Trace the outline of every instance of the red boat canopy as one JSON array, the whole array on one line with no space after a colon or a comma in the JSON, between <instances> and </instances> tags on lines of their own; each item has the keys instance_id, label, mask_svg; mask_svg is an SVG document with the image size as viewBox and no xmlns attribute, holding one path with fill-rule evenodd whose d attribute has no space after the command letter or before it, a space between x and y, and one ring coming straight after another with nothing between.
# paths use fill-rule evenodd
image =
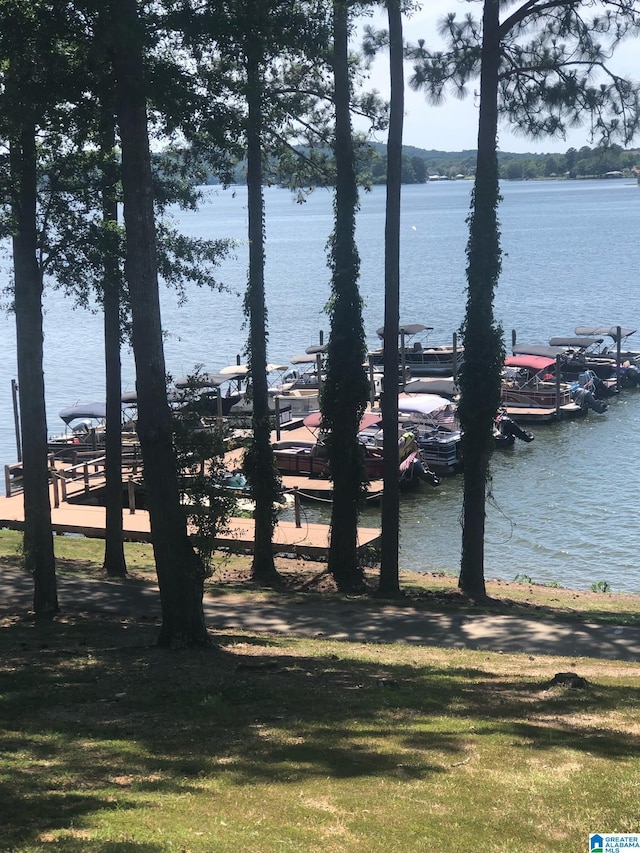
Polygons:
<instances>
[{"instance_id":1,"label":"red boat canopy","mask_svg":"<svg viewBox=\"0 0 640 853\"><path fill-rule=\"evenodd\" d=\"M361 431L381 422L382 416L380 413L366 412L362 418L358 429ZM309 428L314 429L321 427L322 423L322 416L320 411L315 411L308 414L304 419L303 424Z\"/></svg>"},{"instance_id":2,"label":"red boat canopy","mask_svg":"<svg viewBox=\"0 0 640 853\"><path fill-rule=\"evenodd\" d=\"M525 368L537 372L555 367L555 359L539 356L522 354L520 355L505 357L505 366L510 367Z\"/></svg>"}]
</instances>

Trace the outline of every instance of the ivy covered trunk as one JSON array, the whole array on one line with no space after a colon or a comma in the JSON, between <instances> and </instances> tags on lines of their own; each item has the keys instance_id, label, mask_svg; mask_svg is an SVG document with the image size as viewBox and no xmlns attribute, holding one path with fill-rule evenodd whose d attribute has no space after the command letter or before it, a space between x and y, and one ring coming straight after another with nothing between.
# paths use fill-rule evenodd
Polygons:
<instances>
[{"instance_id":1,"label":"ivy covered trunk","mask_svg":"<svg viewBox=\"0 0 640 853\"><path fill-rule=\"evenodd\" d=\"M180 647L207 644L207 637L202 602L205 571L188 538L184 511L180 504L176 464L172 438L171 415L166 396L166 383L157 273L155 230L142 49L142 33L135 0L111 0L110 23L114 37L113 52L116 77L116 104L122 152L122 178L127 249L126 272L130 292L132 323L132 339L136 368L138 415L138 431L141 447L154 553L162 606L162 623L158 645Z\"/></svg>"},{"instance_id":2,"label":"ivy covered trunk","mask_svg":"<svg viewBox=\"0 0 640 853\"><path fill-rule=\"evenodd\" d=\"M504 359L504 348L501 328L495 324L493 309L494 294L501 268L500 234L497 213L499 194L497 153L498 81L500 53L499 0L485 0L484 8L481 71L481 89L476 176L472 197L467 250L467 269L468 291L465 319L463 325L464 361L460 375L461 396L459 410L463 434L464 484L462 548L459 587L473 599L485 599L484 558L485 512L487 483L490 475L489 464L493 446L493 421L500 402L501 375Z\"/></svg>"},{"instance_id":3,"label":"ivy covered trunk","mask_svg":"<svg viewBox=\"0 0 640 853\"><path fill-rule=\"evenodd\" d=\"M330 305L331 330L327 351L327 370L321 398L321 405L324 428L328 431L327 445L333 488L328 567L341 591L357 591L364 587L364 572L357 559L357 532L360 502L363 494L364 460L358 437L359 424L368 400L368 383L363 364L366 352L360 297L358 286L359 259L355 242L355 218L358 202L350 119L350 87L348 63L348 3L344 0L335 0L334 5L334 57L335 136L334 151L336 164L335 223L331 244L332 290Z\"/></svg>"},{"instance_id":4,"label":"ivy covered trunk","mask_svg":"<svg viewBox=\"0 0 640 853\"><path fill-rule=\"evenodd\" d=\"M274 504L278 495L278 480L270 437L271 430L269 413L266 365L266 342L267 338L264 269L264 203L262 185L262 86L260 63L262 54L259 38L251 33L247 41L247 176L248 198L249 276L244 310L249 319L250 332L249 343L253 410L251 446L245 456L245 466L255 503L254 517L255 529L252 575L254 579L270 582L278 578L273 556L272 541L275 518Z\"/></svg>"}]
</instances>

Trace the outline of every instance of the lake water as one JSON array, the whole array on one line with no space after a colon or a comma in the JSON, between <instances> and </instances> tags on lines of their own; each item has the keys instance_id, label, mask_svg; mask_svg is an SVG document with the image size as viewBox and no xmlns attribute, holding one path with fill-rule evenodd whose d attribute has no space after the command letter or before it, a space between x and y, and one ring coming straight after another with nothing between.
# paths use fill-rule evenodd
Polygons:
<instances>
[{"instance_id":1,"label":"lake water","mask_svg":"<svg viewBox=\"0 0 640 853\"><path fill-rule=\"evenodd\" d=\"M535 442L493 455L493 497L487 511L486 576L510 580L522 573L537 581L581 588L606 580L613 589L640 592L638 500L640 488L640 392L628 391L612 402L607 413L556 425L534 426ZM630 181L506 183L500 213L504 257L501 281L496 296L496 313L508 337L515 328L520 341L546 343L551 336L572 334L577 324L607 324L635 328L640 314L640 188ZM332 226L332 196L326 191L315 192L304 205L296 204L287 190L266 189L267 295L269 310L269 360L284 363L329 331L323 308L330 293L325 244ZM234 362L247 337L241 310L247 263L245 190L206 188L203 208L197 213L175 213L180 227L192 236L237 238L237 250L219 269L226 292L194 291L182 307L168 290L162 295L167 369L175 376L189 372L197 362L212 371ZM466 181L403 187L401 320L434 326L433 342L444 343L461 324L465 302L465 252L470 186ZM53 435L63 427L57 412L76 401L102 400L104 392L101 317L73 309L63 296L50 289L46 294L45 375L49 429ZM459 563L462 478L445 479L441 487L402 496L401 563L405 568L457 570ZM384 189L362 194L358 225L365 326L372 346L383 320ZM16 376L14 319L0 315L0 460L16 460L10 382ZM134 388L133 358L128 351L123 356L124 389ZM308 520L327 520L328 511L306 507ZM379 524L379 510L368 508L362 523Z\"/></svg>"}]
</instances>

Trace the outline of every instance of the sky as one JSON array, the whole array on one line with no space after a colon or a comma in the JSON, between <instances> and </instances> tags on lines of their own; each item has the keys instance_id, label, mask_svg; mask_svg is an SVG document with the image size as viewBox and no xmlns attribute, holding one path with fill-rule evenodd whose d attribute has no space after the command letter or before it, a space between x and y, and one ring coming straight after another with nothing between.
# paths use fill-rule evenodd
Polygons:
<instances>
[{"instance_id":1,"label":"sky","mask_svg":"<svg viewBox=\"0 0 640 853\"><path fill-rule=\"evenodd\" d=\"M475 85L471 82L469 95L462 102L449 94L441 106L433 107L427 103L423 94L414 92L405 84L405 104L404 144L430 150L457 151L477 148L477 109L472 93ZM404 21L404 40L411 43L423 38L426 46L436 48L443 46L437 32L437 21L450 12L454 12L460 18L470 11L477 17L481 15L482 3L463 0L422 0L422 10ZM522 152L549 153L564 152L570 147L593 146L588 137L588 127L574 131L565 139L545 139L537 141L513 134L506 123L501 123L499 130L499 149L506 152ZM640 80L640 47L638 39L630 39L619 48L614 59L616 72ZM371 86L388 98L388 53L376 58L371 75ZM378 14L370 23L386 28L386 17ZM405 66L405 83L412 70L408 62ZM377 141L386 142L385 134ZM640 138L634 144L640 146Z\"/></svg>"}]
</instances>

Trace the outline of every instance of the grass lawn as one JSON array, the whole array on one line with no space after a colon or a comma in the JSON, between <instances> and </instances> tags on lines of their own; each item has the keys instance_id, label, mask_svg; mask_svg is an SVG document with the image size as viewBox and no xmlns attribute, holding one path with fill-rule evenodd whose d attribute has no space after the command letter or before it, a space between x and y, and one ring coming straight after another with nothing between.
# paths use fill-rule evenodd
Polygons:
<instances>
[{"instance_id":1,"label":"grass lawn","mask_svg":"<svg viewBox=\"0 0 640 853\"><path fill-rule=\"evenodd\" d=\"M0 850L123 853L275 853L281 851L337 853L413 853L419 851L522 853L533 851L587 852L589 832L640 832L640 667L628 663L416 647L307 640L226 631L212 632L209 649L172 652L155 648L158 625L89 614L63 614L51 624L37 624L26 614L0 613ZM555 607L560 617L637 621L638 598L617 596L506 584L500 587L514 612L539 612L549 619ZM447 578L404 576L410 599L427 607L456 606L455 585ZM56 542L61 571L100 572L101 548L88 554L86 541ZM247 565L240 559L219 566L211 582L240 589ZM583 689L551 685L554 673L574 671L589 681ZM1 533L0 563L14 562L15 546ZM150 567L148 551L138 545L136 573L144 577ZM323 569L290 563L312 580ZM274 594L243 584L248 596Z\"/></svg>"}]
</instances>

